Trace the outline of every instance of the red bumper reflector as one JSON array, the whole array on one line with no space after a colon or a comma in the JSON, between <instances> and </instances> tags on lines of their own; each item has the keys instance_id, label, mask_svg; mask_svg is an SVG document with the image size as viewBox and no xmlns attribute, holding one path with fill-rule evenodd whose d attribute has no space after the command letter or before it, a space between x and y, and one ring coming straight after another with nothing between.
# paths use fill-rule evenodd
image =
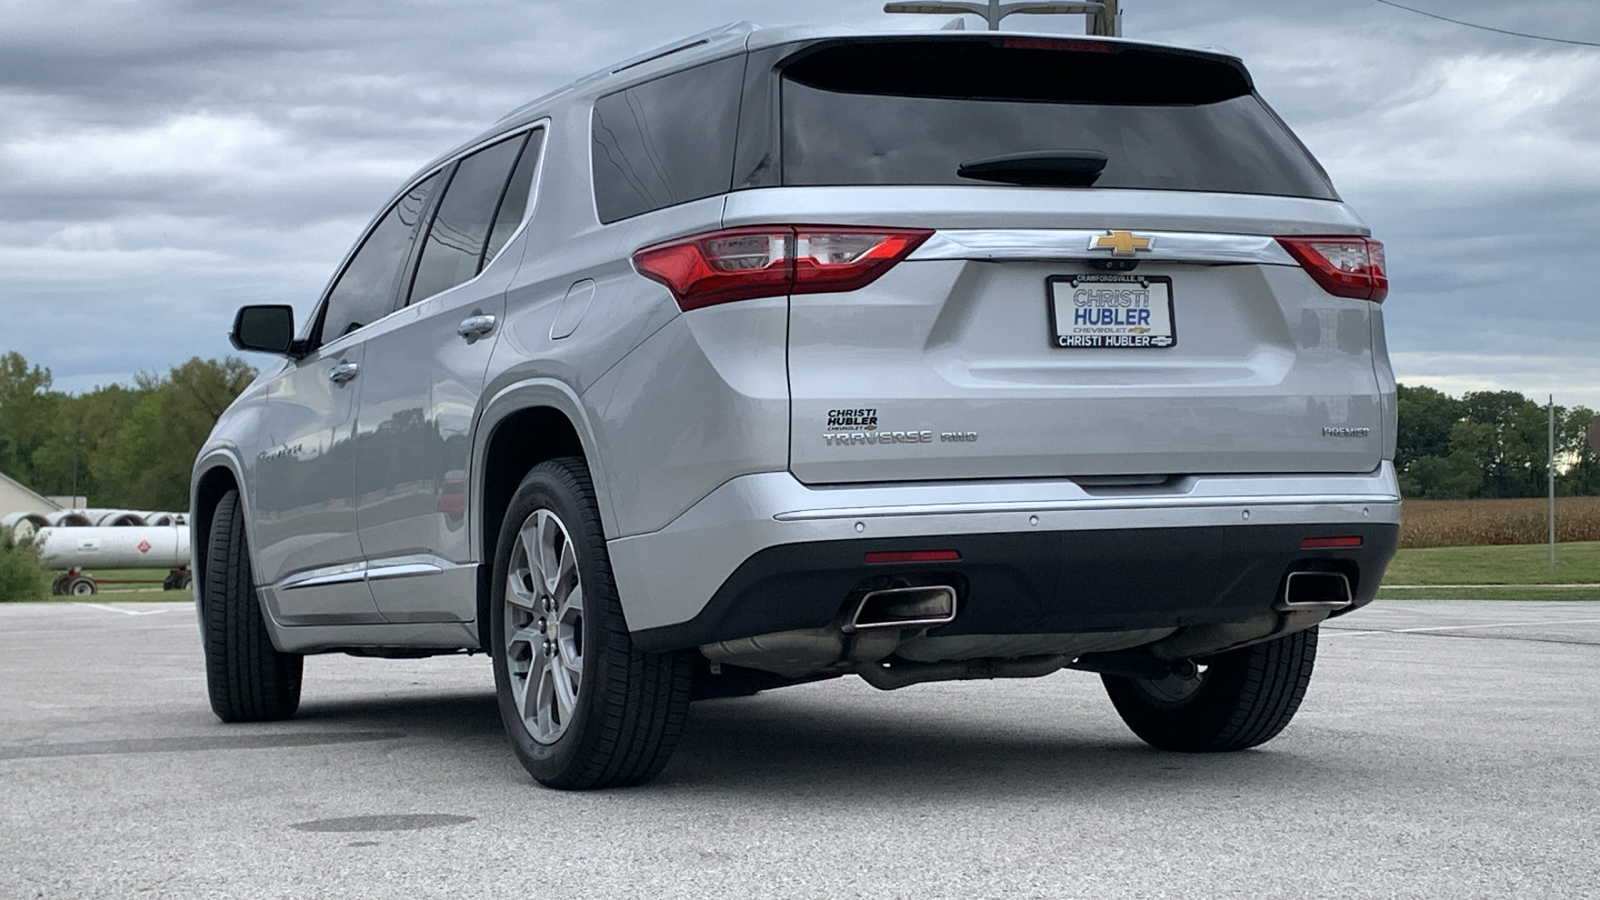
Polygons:
<instances>
[{"instance_id":1,"label":"red bumper reflector","mask_svg":"<svg viewBox=\"0 0 1600 900\"><path fill-rule=\"evenodd\" d=\"M1304 538L1301 543L1301 548L1306 550L1319 549L1330 549L1353 548L1362 546L1364 540L1359 536L1335 536L1331 537L1312 537Z\"/></svg>"},{"instance_id":2,"label":"red bumper reflector","mask_svg":"<svg viewBox=\"0 0 1600 900\"><path fill-rule=\"evenodd\" d=\"M909 550L907 551L869 551L864 554L864 562L869 564L958 561L962 558L957 550Z\"/></svg>"}]
</instances>

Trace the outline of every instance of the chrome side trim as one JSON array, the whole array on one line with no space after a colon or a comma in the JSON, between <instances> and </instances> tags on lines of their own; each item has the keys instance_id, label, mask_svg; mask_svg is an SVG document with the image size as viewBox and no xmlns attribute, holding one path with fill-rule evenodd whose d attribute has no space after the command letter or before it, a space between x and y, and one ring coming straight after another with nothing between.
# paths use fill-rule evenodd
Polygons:
<instances>
[{"instance_id":1,"label":"chrome side trim","mask_svg":"<svg viewBox=\"0 0 1600 900\"><path fill-rule=\"evenodd\" d=\"M439 574L444 571L443 567L438 565L419 563L409 563L369 568L366 573L367 580L372 581L415 576L434 575Z\"/></svg>"},{"instance_id":2,"label":"chrome side trim","mask_svg":"<svg viewBox=\"0 0 1600 900\"><path fill-rule=\"evenodd\" d=\"M1378 496L1368 493L1323 494L1264 497L1260 495L1243 495L1206 497L1092 498L1059 500L952 503L800 510L781 512L773 516L779 521L814 521L863 518L962 514L1046 512L1107 509L1124 510L1224 507L1300 506L1307 504L1358 504L1378 502L1398 502L1399 496Z\"/></svg>"},{"instance_id":3,"label":"chrome side trim","mask_svg":"<svg viewBox=\"0 0 1600 900\"><path fill-rule=\"evenodd\" d=\"M340 566L303 572L285 579L275 586L280 590L290 590L346 583L356 583L366 580L367 574L363 564L346 564Z\"/></svg>"},{"instance_id":4,"label":"chrome side trim","mask_svg":"<svg viewBox=\"0 0 1600 900\"><path fill-rule=\"evenodd\" d=\"M281 652L298 653L315 653L354 647L391 647L447 651L480 649L475 624L459 622L434 622L427 623L323 623L280 627L275 645Z\"/></svg>"},{"instance_id":5,"label":"chrome side trim","mask_svg":"<svg viewBox=\"0 0 1600 900\"><path fill-rule=\"evenodd\" d=\"M417 562L404 562L385 565L348 564L303 572L285 579L275 587L280 590L290 590L346 583L354 583L416 576L435 575L445 571L445 566L440 564Z\"/></svg>"},{"instance_id":6,"label":"chrome side trim","mask_svg":"<svg viewBox=\"0 0 1600 900\"><path fill-rule=\"evenodd\" d=\"M908 260L976 260L1111 259L1111 254L1103 250L1089 250L1094 239L1105 234L1104 230L1019 229L1009 230L955 229L938 231L909 256ZM1138 231L1138 236L1152 238L1151 249L1138 251L1135 258L1150 261L1279 265L1293 266L1298 264L1272 236Z\"/></svg>"}]
</instances>

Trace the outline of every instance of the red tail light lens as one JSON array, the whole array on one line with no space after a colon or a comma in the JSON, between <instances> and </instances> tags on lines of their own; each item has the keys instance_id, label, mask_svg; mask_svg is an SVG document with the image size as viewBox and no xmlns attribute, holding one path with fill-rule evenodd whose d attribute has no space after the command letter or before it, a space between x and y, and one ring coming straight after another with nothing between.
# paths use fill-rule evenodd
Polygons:
<instances>
[{"instance_id":1,"label":"red tail light lens","mask_svg":"<svg viewBox=\"0 0 1600 900\"><path fill-rule=\"evenodd\" d=\"M786 294L853 291L868 285L914 250L934 232L923 229L891 229L842 226L775 226L729 229L685 238L640 250L632 259L638 272L669 287L682 311L745 299Z\"/></svg>"},{"instance_id":2,"label":"red tail light lens","mask_svg":"<svg viewBox=\"0 0 1600 900\"><path fill-rule=\"evenodd\" d=\"M1301 549L1333 549L1356 548L1363 546L1363 538L1359 536L1331 536L1327 537L1308 537L1303 539L1301 543Z\"/></svg>"},{"instance_id":3,"label":"red tail light lens","mask_svg":"<svg viewBox=\"0 0 1600 900\"><path fill-rule=\"evenodd\" d=\"M1381 302L1386 298L1388 289L1384 249L1381 242L1359 236L1318 236L1314 237L1278 237L1278 241L1325 291L1337 296Z\"/></svg>"},{"instance_id":4,"label":"red tail light lens","mask_svg":"<svg viewBox=\"0 0 1600 900\"><path fill-rule=\"evenodd\" d=\"M961 557L959 551L953 550L907 550L905 551L869 551L864 553L864 562L869 564L960 561Z\"/></svg>"}]
</instances>

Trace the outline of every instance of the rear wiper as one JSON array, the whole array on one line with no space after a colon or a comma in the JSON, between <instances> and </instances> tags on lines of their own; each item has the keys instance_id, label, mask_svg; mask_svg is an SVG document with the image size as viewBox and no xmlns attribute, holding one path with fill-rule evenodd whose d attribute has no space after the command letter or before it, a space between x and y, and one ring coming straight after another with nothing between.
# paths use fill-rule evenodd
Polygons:
<instances>
[{"instance_id":1,"label":"rear wiper","mask_svg":"<svg viewBox=\"0 0 1600 900\"><path fill-rule=\"evenodd\" d=\"M958 167L957 174L963 178L1020 185L1042 186L1087 187L1093 185L1108 162L1108 156L1101 151L1089 149L1068 149L1014 153L965 162Z\"/></svg>"}]
</instances>

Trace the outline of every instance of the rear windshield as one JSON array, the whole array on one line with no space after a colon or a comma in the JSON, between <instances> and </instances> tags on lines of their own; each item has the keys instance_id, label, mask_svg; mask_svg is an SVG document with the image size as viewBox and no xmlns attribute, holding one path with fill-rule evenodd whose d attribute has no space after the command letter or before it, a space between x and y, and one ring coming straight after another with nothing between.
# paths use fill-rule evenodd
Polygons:
<instances>
[{"instance_id":1,"label":"rear windshield","mask_svg":"<svg viewBox=\"0 0 1600 900\"><path fill-rule=\"evenodd\" d=\"M1096 151L1107 159L1092 187L1243 193L1338 199L1324 172L1275 115L1258 99L1242 69L1215 57L1094 42L996 37L982 40L854 42L819 48L784 67L781 85L782 183L786 185L968 185L985 183L956 174L963 164L1021 152Z\"/></svg>"}]
</instances>

